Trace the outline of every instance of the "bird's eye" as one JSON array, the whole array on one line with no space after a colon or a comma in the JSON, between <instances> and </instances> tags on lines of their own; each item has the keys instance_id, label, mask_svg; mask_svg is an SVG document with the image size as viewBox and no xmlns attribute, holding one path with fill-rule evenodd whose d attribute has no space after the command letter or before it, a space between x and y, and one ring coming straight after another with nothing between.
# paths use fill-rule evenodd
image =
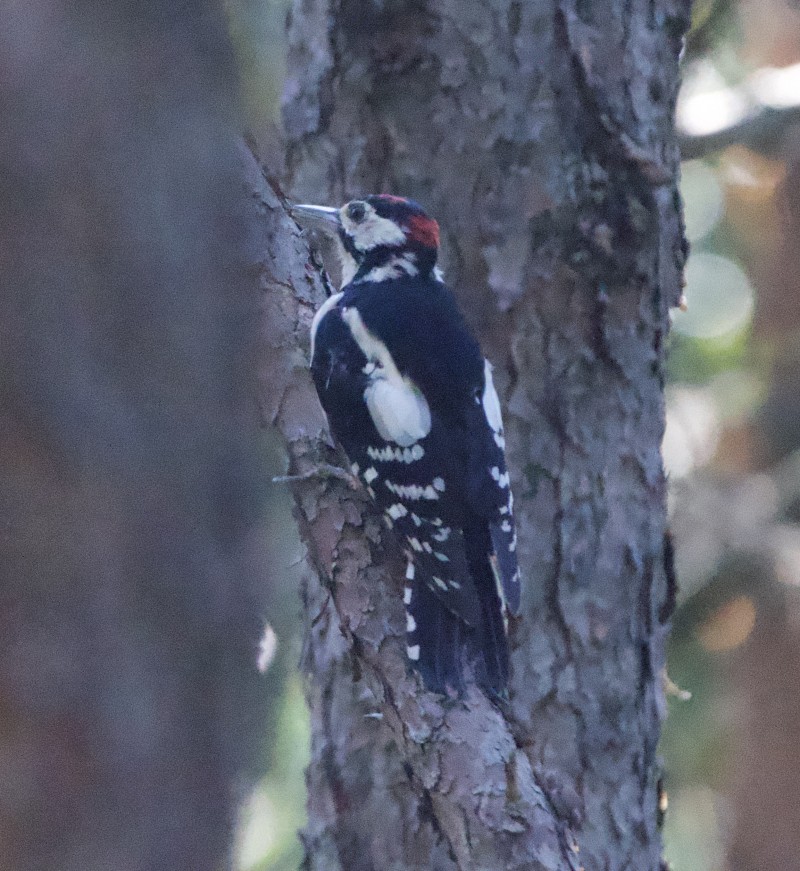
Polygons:
<instances>
[{"instance_id":1,"label":"bird's eye","mask_svg":"<svg viewBox=\"0 0 800 871\"><path fill-rule=\"evenodd\" d=\"M365 202L359 201L353 201L347 207L347 214L351 221L355 223L359 223L364 220L367 211Z\"/></svg>"}]
</instances>

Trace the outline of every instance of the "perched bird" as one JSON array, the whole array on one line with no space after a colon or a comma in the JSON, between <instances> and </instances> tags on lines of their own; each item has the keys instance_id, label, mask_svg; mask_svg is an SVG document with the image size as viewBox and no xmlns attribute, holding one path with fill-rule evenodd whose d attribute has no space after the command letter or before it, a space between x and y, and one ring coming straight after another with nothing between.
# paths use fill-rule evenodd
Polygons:
<instances>
[{"instance_id":1,"label":"perched bird","mask_svg":"<svg viewBox=\"0 0 800 871\"><path fill-rule=\"evenodd\" d=\"M404 597L407 625L407 655L431 691L461 693L472 679L495 695L506 692L509 668L505 612L517 613L520 597L512 497L505 460L502 419L490 363L485 360L437 266L439 226L412 200L386 195L371 195L336 208L297 204L291 211L301 226L324 231L335 239L342 272L341 291L330 296L314 316L311 331L311 372L332 429L351 461L353 474L358 476L401 538L408 559Z\"/></svg>"}]
</instances>

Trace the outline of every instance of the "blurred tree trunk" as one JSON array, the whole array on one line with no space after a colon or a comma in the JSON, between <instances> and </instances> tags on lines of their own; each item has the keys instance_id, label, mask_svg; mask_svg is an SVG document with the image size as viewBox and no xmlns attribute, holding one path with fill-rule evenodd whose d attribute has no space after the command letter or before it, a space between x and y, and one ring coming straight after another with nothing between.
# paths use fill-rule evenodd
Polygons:
<instances>
[{"instance_id":1,"label":"blurred tree trunk","mask_svg":"<svg viewBox=\"0 0 800 871\"><path fill-rule=\"evenodd\" d=\"M800 711L796 677L800 669L800 630L797 564L778 559L777 572L763 569L752 579L753 588L766 590L760 601L755 631L733 661L733 685L737 688L740 707L737 729L740 751L732 761L733 776L731 833L727 857L732 871L775 871L795 865L800 851L800 806L791 800L776 801L776 797L791 795L800 777L800 755L797 751L797 729ZM795 470L800 464L800 404L798 400L800 331L800 296L797 291L800 268L797 240L800 229L800 157L796 138L787 137L779 152L786 165L786 176L777 191L772 214L760 222L765 241L747 266L757 277L758 292L754 334L768 348L771 356L767 397L759 414L753 440L757 447L754 464L759 473L767 466L781 493L777 522L784 534L800 521L800 491Z\"/></svg>"},{"instance_id":2,"label":"blurred tree trunk","mask_svg":"<svg viewBox=\"0 0 800 871\"><path fill-rule=\"evenodd\" d=\"M664 348L670 307L678 302L684 257L673 121L678 52L688 20L688 0L521 3L514 0L403 0L397 3L302 0L293 7L285 114L288 136L288 179L293 198L332 205L367 192L390 191L419 199L443 226L445 272L495 365L504 400L526 587L523 617L515 629L512 703L500 710L476 693L457 705L444 705L404 675L398 558L369 507L340 480L307 479L296 483L299 523L322 583L309 582L305 598L312 734L306 869L658 869L657 743L663 710L660 681L671 592L665 565L665 483L659 451L663 425ZM302 475L336 456L314 437L323 422L307 413L314 403L303 381L285 380L270 410L289 440L293 470ZM307 326L316 297L309 287L291 309L284 300L285 335Z\"/></svg>"},{"instance_id":3,"label":"blurred tree trunk","mask_svg":"<svg viewBox=\"0 0 800 871\"><path fill-rule=\"evenodd\" d=\"M0 327L0 702L0 869L217 871L229 865L236 806L264 740L265 692L255 665L268 588L260 568L263 531L256 419L253 343L258 307L257 282L245 268L255 253L236 149L236 83L223 14L212 4L28 1L4 3L0 33L0 272L2 288Z\"/></svg>"}]
</instances>

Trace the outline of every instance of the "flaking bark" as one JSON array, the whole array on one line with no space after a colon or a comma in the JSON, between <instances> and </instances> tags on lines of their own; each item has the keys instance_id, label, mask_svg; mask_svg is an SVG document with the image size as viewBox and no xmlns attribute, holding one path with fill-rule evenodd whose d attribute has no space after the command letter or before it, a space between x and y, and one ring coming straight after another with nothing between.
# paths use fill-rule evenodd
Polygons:
<instances>
[{"instance_id":1,"label":"flaking bark","mask_svg":"<svg viewBox=\"0 0 800 871\"><path fill-rule=\"evenodd\" d=\"M455 705L422 691L417 676L406 673L402 597L404 565L391 541L383 541L382 526L367 496L327 468L344 460L329 443L326 424L307 372L308 331L313 312L324 298L319 274L306 266L308 251L273 190L249 160L249 183L260 205L269 256L263 263L265 302L262 370L268 374L263 389L265 419L279 428L287 442L299 525L315 574L304 588L304 611L308 620L304 667L311 675L309 694L315 758L308 772L310 821L304 834L308 868L449 868L453 867L576 868L567 829L556 817L501 712L477 692ZM538 850L557 864L530 861Z\"/></svg>"},{"instance_id":2,"label":"flaking bark","mask_svg":"<svg viewBox=\"0 0 800 871\"><path fill-rule=\"evenodd\" d=\"M660 774L656 748L663 708L659 679L671 592L664 567L665 483L659 451L663 425L663 359L669 307L678 303L684 248L676 183L678 159L673 124L679 44L689 16L686 2L400 2L392 4L306 0L293 9L286 107L289 185L295 199L335 205L357 194L385 191L416 197L443 225L446 272L495 366L503 395L526 589L522 619L512 628L515 648L511 703L501 711L476 693L454 705L424 693L403 666L399 560L362 494L339 479L307 479L296 486L299 523L321 583L311 577L304 593L313 734L305 867L316 869L654 869L660 864L656 784ZM272 388L272 415L288 439L293 472L336 461L300 358L295 369ZM306 340L312 309L321 299L314 275L299 273L304 252L296 240L266 296L284 326L271 334L280 360ZM275 246L289 229L270 190L261 193ZM299 303L287 288L300 283Z\"/></svg>"}]
</instances>

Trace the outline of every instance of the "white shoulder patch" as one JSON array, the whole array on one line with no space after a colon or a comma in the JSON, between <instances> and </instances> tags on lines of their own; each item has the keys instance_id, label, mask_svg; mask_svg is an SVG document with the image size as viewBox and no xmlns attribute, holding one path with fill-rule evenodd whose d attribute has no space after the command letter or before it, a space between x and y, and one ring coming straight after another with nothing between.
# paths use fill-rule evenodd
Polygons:
<instances>
[{"instance_id":1,"label":"white shoulder patch","mask_svg":"<svg viewBox=\"0 0 800 871\"><path fill-rule=\"evenodd\" d=\"M318 309L313 318L310 331L311 343L311 359L313 362L316 335L319 325L326 314L332 310L337 304L344 294L340 292L329 297L322 306Z\"/></svg>"},{"instance_id":2,"label":"white shoulder patch","mask_svg":"<svg viewBox=\"0 0 800 871\"><path fill-rule=\"evenodd\" d=\"M376 364L370 372L370 381L364 393L364 399L374 424L381 437L404 447L409 447L429 434L431 427L430 409L424 395L410 379L401 375L386 345L368 330L356 308L348 307L342 310L342 317L349 327L354 339L369 362Z\"/></svg>"},{"instance_id":3,"label":"white shoulder patch","mask_svg":"<svg viewBox=\"0 0 800 871\"><path fill-rule=\"evenodd\" d=\"M485 384L482 399L482 403L485 415L490 427L496 435L502 435L503 427L500 403L493 383L492 372L492 367L488 360L484 360L484 380Z\"/></svg>"}]
</instances>

